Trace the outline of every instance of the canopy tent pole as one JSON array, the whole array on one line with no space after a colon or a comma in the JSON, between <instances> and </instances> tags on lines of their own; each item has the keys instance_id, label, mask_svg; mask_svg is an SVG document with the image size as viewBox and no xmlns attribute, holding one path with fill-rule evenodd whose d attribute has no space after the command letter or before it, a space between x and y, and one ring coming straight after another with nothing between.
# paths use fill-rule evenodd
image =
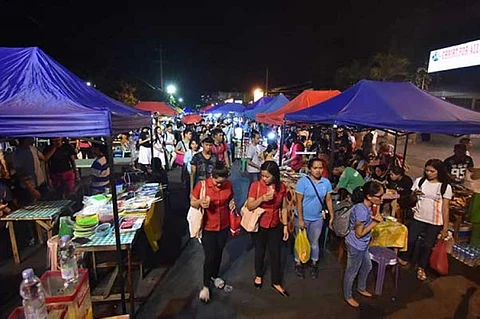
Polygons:
<instances>
[{"instance_id":1,"label":"canopy tent pole","mask_svg":"<svg viewBox=\"0 0 480 319\"><path fill-rule=\"evenodd\" d=\"M409 134L407 133L405 137L405 142L403 155L403 159L402 168L404 169L405 167L406 157L408 142L409 138Z\"/></svg>"},{"instance_id":2,"label":"canopy tent pole","mask_svg":"<svg viewBox=\"0 0 480 319\"><path fill-rule=\"evenodd\" d=\"M151 169L153 172L153 167L154 151L153 145L154 143L154 131L152 126L150 126L151 141L150 145L151 143L151 149L150 147L151 155L151 159L150 163L151 165Z\"/></svg>"},{"instance_id":3,"label":"canopy tent pole","mask_svg":"<svg viewBox=\"0 0 480 319\"><path fill-rule=\"evenodd\" d=\"M113 208L115 237L117 261L117 267L119 268L119 272L120 276L118 276L121 290L121 297L122 313L126 313L126 307L125 292L124 288L125 286L123 272L123 268L124 268L121 248L121 244L119 224L119 215L117 203L117 195L115 181L114 169L113 152L112 153L113 140L111 136L107 136L106 139L107 144L108 160L110 168L110 191L112 195L112 204Z\"/></svg>"},{"instance_id":4,"label":"canopy tent pole","mask_svg":"<svg viewBox=\"0 0 480 319\"><path fill-rule=\"evenodd\" d=\"M286 127L286 123L284 120L284 122L282 125L280 141L280 145L279 162L279 166L282 166L283 155L284 151L283 150L285 141Z\"/></svg>"},{"instance_id":5,"label":"canopy tent pole","mask_svg":"<svg viewBox=\"0 0 480 319\"><path fill-rule=\"evenodd\" d=\"M395 132L394 148L394 157L396 157L397 151L398 136Z\"/></svg>"},{"instance_id":6,"label":"canopy tent pole","mask_svg":"<svg viewBox=\"0 0 480 319\"><path fill-rule=\"evenodd\" d=\"M336 133L335 128L336 125L332 125L331 129L330 140L330 157L329 164L330 180L333 181L333 171L335 155L335 138Z\"/></svg>"}]
</instances>

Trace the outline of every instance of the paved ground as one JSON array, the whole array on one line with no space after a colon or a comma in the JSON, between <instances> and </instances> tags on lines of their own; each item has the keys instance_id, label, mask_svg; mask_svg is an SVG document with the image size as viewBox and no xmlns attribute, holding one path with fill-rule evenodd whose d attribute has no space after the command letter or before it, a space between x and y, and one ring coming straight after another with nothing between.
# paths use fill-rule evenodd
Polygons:
<instances>
[{"instance_id":1,"label":"paved ground","mask_svg":"<svg viewBox=\"0 0 480 319\"><path fill-rule=\"evenodd\" d=\"M145 279L136 284L143 287L148 282L153 283L153 290L148 300L137 313L138 318L367 318L409 318L422 315L434 318L475 318L474 311L480 317L480 272L454 260L450 260L450 275L438 278L432 273L429 282L421 283L416 280L413 272L402 269L398 293L394 291L392 275L386 277L383 296L368 299L359 297L362 307L358 310L350 308L343 300L341 288L344 265L336 260L338 242L332 240L320 263L320 274L318 279L297 279L293 273L292 243L283 246L284 284L291 294L291 298L284 298L269 288L269 272L267 271L264 288L258 292L253 286L253 252L249 236L245 234L228 242L222 264L222 275L233 288L233 292L213 291L212 302L207 305L201 304L197 298L202 276L203 252L199 243L187 238L185 218L188 205L187 197L176 181L180 178L177 170L171 173L172 186L171 205L165 220L165 232L161 242L161 251L154 256L150 256L148 264L154 268ZM39 275L44 271L45 249L37 246L22 251L22 256L30 256L18 267L13 265L11 259L0 263L0 318L5 317L20 301L18 290L21 269L33 266ZM419 176L425 161L431 157L446 158L451 152L451 144L444 147L442 139L439 143L409 145L408 160L411 166L411 177ZM237 203L242 203L247 196L248 180L235 170L231 177L234 182L235 198ZM94 313L97 318L119 310L112 306L107 308L95 306ZM376 268L369 277L369 290L373 291Z\"/></svg>"}]
</instances>

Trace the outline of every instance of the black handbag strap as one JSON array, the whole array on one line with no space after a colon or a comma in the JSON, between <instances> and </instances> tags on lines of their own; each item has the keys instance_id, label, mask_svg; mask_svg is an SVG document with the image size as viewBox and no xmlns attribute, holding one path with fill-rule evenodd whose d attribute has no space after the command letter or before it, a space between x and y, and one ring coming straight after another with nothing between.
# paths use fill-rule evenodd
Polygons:
<instances>
[{"instance_id":1,"label":"black handbag strap","mask_svg":"<svg viewBox=\"0 0 480 319\"><path fill-rule=\"evenodd\" d=\"M323 201L320 196L316 188L314 183L311 179L311 178L307 176L307 178L310 182L312 184L312 188L313 187L318 199L319 199L320 202L322 206L322 210L326 208Z\"/></svg>"}]
</instances>

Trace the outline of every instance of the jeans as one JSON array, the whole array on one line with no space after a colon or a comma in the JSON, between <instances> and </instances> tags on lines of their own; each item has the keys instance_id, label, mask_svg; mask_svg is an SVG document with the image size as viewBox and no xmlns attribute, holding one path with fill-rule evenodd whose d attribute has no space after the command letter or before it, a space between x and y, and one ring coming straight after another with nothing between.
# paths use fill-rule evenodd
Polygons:
<instances>
[{"instance_id":1,"label":"jeans","mask_svg":"<svg viewBox=\"0 0 480 319\"><path fill-rule=\"evenodd\" d=\"M319 259L319 253L320 249L319 244L319 239L321 235L323 226L323 218L316 221L305 221L306 230L308 239L311 247L311 260L316 263ZM298 223L298 218L295 218L295 236L297 235L299 230ZM296 263L300 263L296 250L295 251L295 259Z\"/></svg>"},{"instance_id":2,"label":"jeans","mask_svg":"<svg viewBox=\"0 0 480 319\"><path fill-rule=\"evenodd\" d=\"M259 231L256 233L252 233L252 237L255 249L255 273L257 277L263 277L264 273L264 262L266 249L268 246L271 268L271 278L272 284L279 285L281 284L281 263L280 252L283 235L283 229L282 224L274 228L267 228L259 227Z\"/></svg>"},{"instance_id":3,"label":"jeans","mask_svg":"<svg viewBox=\"0 0 480 319\"><path fill-rule=\"evenodd\" d=\"M400 258L407 260L412 262L412 256L416 247L416 243L420 235L424 233L423 241L423 245L420 246L418 265L424 269L427 267L430 255L433 248L436 242L437 237L443 227L439 225L434 225L413 219L409 225L408 242L408 251L400 254Z\"/></svg>"},{"instance_id":4,"label":"jeans","mask_svg":"<svg viewBox=\"0 0 480 319\"><path fill-rule=\"evenodd\" d=\"M344 277L343 290L344 288L344 299L353 299L352 293L353 283L358 274L357 288L361 291L365 291L368 276L372 268L372 265L368 249L364 251L358 250L351 246L346 243L347 251L347 264Z\"/></svg>"},{"instance_id":5,"label":"jeans","mask_svg":"<svg viewBox=\"0 0 480 319\"><path fill-rule=\"evenodd\" d=\"M203 286L208 287L211 281L211 278L217 278L219 274L219 271L222 258L223 250L226 244L227 238L228 238L229 228L219 231L211 231L203 230L202 239L202 243L204 251L205 258L204 262L203 281Z\"/></svg>"},{"instance_id":6,"label":"jeans","mask_svg":"<svg viewBox=\"0 0 480 319\"><path fill-rule=\"evenodd\" d=\"M258 181L260 178L260 173L248 173L249 181L250 179L250 183L251 185L254 181Z\"/></svg>"}]
</instances>

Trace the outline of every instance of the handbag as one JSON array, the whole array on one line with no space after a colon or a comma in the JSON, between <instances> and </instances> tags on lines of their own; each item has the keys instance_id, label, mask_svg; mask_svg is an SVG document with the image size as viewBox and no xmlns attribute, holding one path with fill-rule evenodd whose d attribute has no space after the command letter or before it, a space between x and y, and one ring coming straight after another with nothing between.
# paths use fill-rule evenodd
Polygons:
<instances>
[{"instance_id":1,"label":"handbag","mask_svg":"<svg viewBox=\"0 0 480 319\"><path fill-rule=\"evenodd\" d=\"M175 160L175 164L178 166L184 166L184 154L178 154L177 152ZM181 141L181 142L183 146L184 150L187 150L183 141Z\"/></svg>"},{"instance_id":2,"label":"handbag","mask_svg":"<svg viewBox=\"0 0 480 319\"><path fill-rule=\"evenodd\" d=\"M203 221L204 210L202 207L198 208L193 208L195 207L190 206L187 216L187 220L189 225L190 238L200 238L202 237L202 233ZM200 198L204 198L205 196L206 190L205 181L201 181L201 185Z\"/></svg>"},{"instance_id":3,"label":"handbag","mask_svg":"<svg viewBox=\"0 0 480 319\"><path fill-rule=\"evenodd\" d=\"M237 209L234 209L230 211L230 233L232 237L236 237L236 236L240 235L241 231L241 215L235 210Z\"/></svg>"},{"instance_id":4,"label":"handbag","mask_svg":"<svg viewBox=\"0 0 480 319\"><path fill-rule=\"evenodd\" d=\"M247 204L248 198L241 210L241 216L242 214L241 222L241 226L248 232L258 232L258 224L260 216L266 211L258 206L255 210L251 211L247 208ZM257 184L257 192L256 196L258 199L260 183L258 181Z\"/></svg>"}]
</instances>

